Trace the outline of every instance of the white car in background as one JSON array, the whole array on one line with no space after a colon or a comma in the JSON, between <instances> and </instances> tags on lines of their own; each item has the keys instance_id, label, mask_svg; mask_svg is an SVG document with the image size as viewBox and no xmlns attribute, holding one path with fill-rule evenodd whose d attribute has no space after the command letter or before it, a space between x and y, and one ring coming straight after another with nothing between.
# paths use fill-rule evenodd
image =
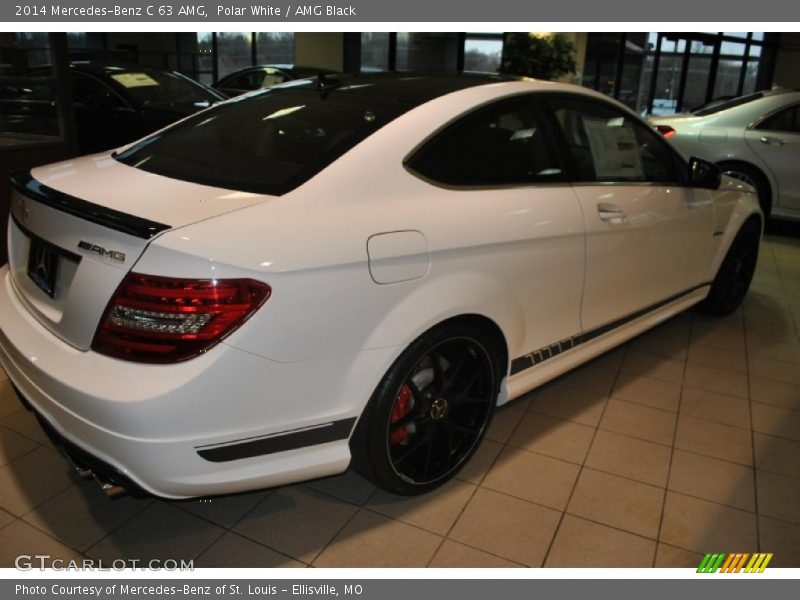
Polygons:
<instances>
[{"instance_id":1,"label":"white car in background","mask_svg":"<svg viewBox=\"0 0 800 600\"><path fill-rule=\"evenodd\" d=\"M380 74L297 81L224 102L112 154L98 154L41 167L16 175L8 232L10 264L0 269L0 362L24 401L86 477L97 476L110 496L125 490L178 498L236 492L340 473L350 464L386 490L402 494L426 493L453 476L478 448L495 408L698 303L721 315L741 304L754 272L763 222L754 193L703 160L685 161L636 114L597 93L567 85L484 76L424 76Z\"/></svg>"},{"instance_id":2,"label":"white car in background","mask_svg":"<svg viewBox=\"0 0 800 600\"><path fill-rule=\"evenodd\" d=\"M762 209L766 215L784 219L800 220L800 92L775 90L756 93L710 104L692 113L650 118L650 122L685 156L698 156L718 164L725 173L754 187L758 193Z\"/></svg>"}]
</instances>

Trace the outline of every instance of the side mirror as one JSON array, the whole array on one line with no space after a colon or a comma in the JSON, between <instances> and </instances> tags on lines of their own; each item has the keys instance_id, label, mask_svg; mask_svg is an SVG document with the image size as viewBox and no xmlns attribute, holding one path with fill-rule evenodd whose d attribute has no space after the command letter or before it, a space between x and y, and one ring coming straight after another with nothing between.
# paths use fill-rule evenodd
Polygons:
<instances>
[{"instance_id":1,"label":"side mirror","mask_svg":"<svg viewBox=\"0 0 800 600\"><path fill-rule=\"evenodd\" d=\"M721 182L721 169L714 163L695 157L691 157L689 163L689 184L693 187L715 190L719 189Z\"/></svg>"}]
</instances>

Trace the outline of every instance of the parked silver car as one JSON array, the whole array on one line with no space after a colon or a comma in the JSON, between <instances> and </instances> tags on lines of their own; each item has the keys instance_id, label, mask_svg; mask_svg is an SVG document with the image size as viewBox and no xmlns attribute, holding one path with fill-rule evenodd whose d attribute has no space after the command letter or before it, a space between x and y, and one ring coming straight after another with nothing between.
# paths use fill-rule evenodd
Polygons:
<instances>
[{"instance_id":1,"label":"parked silver car","mask_svg":"<svg viewBox=\"0 0 800 600\"><path fill-rule=\"evenodd\" d=\"M776 218L800 220L800 91L765 91L710 104L691 113L657 117L651 117L650 122L686 156L698 156L719 164L725 173L756 187L763 212Z\"/></svg>"}]
</instances>

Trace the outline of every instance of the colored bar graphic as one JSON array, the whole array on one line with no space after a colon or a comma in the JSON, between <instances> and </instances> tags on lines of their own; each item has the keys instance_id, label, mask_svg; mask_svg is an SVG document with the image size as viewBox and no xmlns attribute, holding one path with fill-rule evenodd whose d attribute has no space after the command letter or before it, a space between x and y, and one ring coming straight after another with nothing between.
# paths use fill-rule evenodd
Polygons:
<instances>
[{"instance_id":1,"label":"colored bar graphic","mask_svg":"<svg viewBox=\"0 0 800 600\"><path fill-rule=\"evenodd\" d=\"M723 553L714 553L712 554L706 553L696 571L699 573L737 573L741 572L748 573L763 573L773 557L773 553L733 553L729 554Z\"/></svg>"}]
</instances>

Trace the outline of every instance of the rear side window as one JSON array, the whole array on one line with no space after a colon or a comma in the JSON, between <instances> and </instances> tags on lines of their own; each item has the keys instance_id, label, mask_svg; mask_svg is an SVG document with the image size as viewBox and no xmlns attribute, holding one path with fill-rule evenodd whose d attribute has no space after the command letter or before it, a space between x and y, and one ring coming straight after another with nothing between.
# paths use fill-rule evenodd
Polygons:
<instances>
[{"instance_id":1,"label":"rear side window","mask_svg":"<svg viewBox=\"0 0 800 600\"><path fill-rule=\"evenodd\" d=\"M446 128L415 153L407 163L409 167L421 175L437 183L454 186L487 186L516 185L557 180L561 178L562 171L544 130L538 113L530 100L522 101L516 100L486 107L461 119Z\"/></svg>"},{"instance_id":2,"label":"rear side window","mask_svg":"<svg viewBox=\"0 0 800 600\"><path fill-rule=\"evenodd\" d=\"M785 109L768 118L756 128L762 130L781 132L800 132L800 108L796 105Z\"/></svg>"},{"instance_id":3,"label":"rear side window","mask_svg":"<svg viewBox=\"0 0 800 600\"><path fill-rule=\"evenodd\" d=\"M336 90L320 90L309 82L303 87L274 88L254 96L237 98L197 114L160 133L147 138L116 157L119 161L143 170L175 178L229 189L276 195L285 194L312 177L351 148L384 125L411 108L410 104Z\"/></svg>"},{"instance_id":4,"label":"rear side window","mask_svg":"<svg viewBox=\"0 0 800 600\"><path fill-rule=\"evenodd\" d=\"M666 145L654 132L625 113L611 106L578 98L549 98L548 104L555 119L572 162L575 180L583 182L633 182L678 183L673 154Z\"/></svg>"}]
</instances>

